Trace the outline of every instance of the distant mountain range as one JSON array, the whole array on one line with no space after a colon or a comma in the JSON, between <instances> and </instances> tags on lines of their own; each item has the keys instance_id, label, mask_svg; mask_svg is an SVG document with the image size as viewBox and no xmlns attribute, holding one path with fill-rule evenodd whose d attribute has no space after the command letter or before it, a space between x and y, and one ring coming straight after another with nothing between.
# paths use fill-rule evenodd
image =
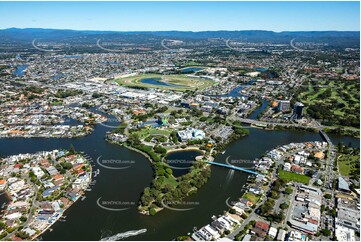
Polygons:
<instances>
[{"instance_id":1,"label":"distant mountain range","mask_svg":"<svg viewBox=\"0 0 361 242\"><path fill-rule=\"evenodd\" d=\"M198 32L186 31L104 31L78 30L45 29L39 28L27 28L23 29L15 28L6 29L0 30L0 42L9 42L13 41L17 42L30 41L33 39L60 40L70 39L105 38L145 39L160 39L164 38L173 39L189 39L197 40L214 38L218 38L239 40L243 40L252 42L267 41L281 43L288 43L292 38L296 38L299 40L320 42L337 43L341 43L349 45L355 45L359 46L360 40L360 31L290 31L278 32L258 30L224 31L202 31Z\"/></svg>"}]
</instances>

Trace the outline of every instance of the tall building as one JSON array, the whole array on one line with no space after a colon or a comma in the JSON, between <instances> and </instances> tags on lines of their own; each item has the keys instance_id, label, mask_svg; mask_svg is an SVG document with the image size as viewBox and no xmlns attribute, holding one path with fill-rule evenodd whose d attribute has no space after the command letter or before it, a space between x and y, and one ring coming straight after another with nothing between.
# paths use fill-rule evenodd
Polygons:
<instances>
[{"instance_id":1,"label":"tall building","mask_svg":"<svg viewBox=\"0 0 361 242\"><path fill-rule=\"evenodd\" d=\"M277 107L279 111L283 112L288 111L289 111L290 107L290 101L289 101L282 100L278 101L278 107Z\"/></svg>"},{"instance_id":2,"label":"tall building","mask_svg":"<svg viewBox=\"0 0 361 242\"><path fill-rule=\"evenodd\" d=\"M296 102L294 106L293 113L294 114L296 119L298 119L302 118L304 106L305 105L300 102Z\"/></svg>"}]
</instances>

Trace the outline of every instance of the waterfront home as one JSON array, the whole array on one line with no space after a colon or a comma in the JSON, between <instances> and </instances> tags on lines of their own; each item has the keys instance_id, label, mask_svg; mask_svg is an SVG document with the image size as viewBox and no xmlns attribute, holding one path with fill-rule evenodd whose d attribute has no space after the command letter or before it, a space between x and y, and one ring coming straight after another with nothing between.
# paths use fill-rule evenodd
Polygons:
<instances>
[{"instance_id":1,"label":"waterfront home","mask_svg":"<svg viewBox=\"0 0 361 242\"><path fill-rule=\"evenodd\" d=\"M204 227L203 230L204 231L209 232L206 234L210 234L211 236L211 240L216 240L220 238L220 234L212 227L209 225L208 225Z\"/></svg>"},{"instance_id":2,"label":"waterfront home","mask_svg":"<svg viewBox=\"0 0 361 242\"><path fill-rule=\"evenodd\" d=\"M244 198L240 198L240 203L245 205L246 208L252 207L253 205L254 204L250 201Z\"/></svg>"},{"instance_id":3,"label":"waterfront home","mask_svg":"<svg viewBox=\"0 0 361 242\"><path fill-rule=\"evenodd\" d=\"M234 209L237 215L241 215L245 213L244 209L246 209L246 206L243 204L239 202L238 202L231 208Z\"/></svg>"},{"instance_id":4,"label":"waterfront home","mask_svg":"<svg viewBox=\"0 0 361 242\"><path fill-rule=\"evenodd\" d=\"M85 176L81 176L79 177L73 182L72 187L74 189L85 189L87 186L89 178Z\"/></svg>"},{"instance_id":5,"label":"waterfront home","mask_svg":"<svg viewBox=\"0 0 361 242\"><path fill-rule=\"evenodd\" d=\"M257 195L263 194L264 190L262 188L255 186L249 188L249 192L254 194Z\"/></svg>"},{"instance_id":6,"label":"waterfront home","mask_svg":"<svg viewBox=\"0 0 361 242\"><path fill-rule=\"evenodd\" d=\"M64 208L68 207L68 206L70 202L67 198L63 197L62 197L58 200L60 200L60 204L62 204Z\"/></svg>"},{"instance_id":7,"label":"waterfront home","mask_svg":"<svg viewBox=\"0 0 361 242\"><path fill-rule=\"evenodd\" d=\"M67 192L66 196L70 198L70 200L75 201L79 196L79 190L75 189L70 190L69 192Z\"/></svg>"}]
</instances>

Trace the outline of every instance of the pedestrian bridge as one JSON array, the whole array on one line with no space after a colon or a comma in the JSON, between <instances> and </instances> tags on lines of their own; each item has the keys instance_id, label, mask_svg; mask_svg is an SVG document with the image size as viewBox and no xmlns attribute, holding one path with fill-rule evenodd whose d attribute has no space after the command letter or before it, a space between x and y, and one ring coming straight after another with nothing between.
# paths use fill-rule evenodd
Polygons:
<instances>
[{"instance_id":1,"label":"pedestrian bridge","mask_svg":"<svg viewBox=\"0 0 361 242\"><path fill-rule=\"evenodd\" d=\"M252 174L256 175L260 175L260 174L254 171L253 171L246 169L231 165L215 162L209 161L208 161L206 162L209 164L219 166L235 170L241 171Z\"/></svg>"}]
</instances>

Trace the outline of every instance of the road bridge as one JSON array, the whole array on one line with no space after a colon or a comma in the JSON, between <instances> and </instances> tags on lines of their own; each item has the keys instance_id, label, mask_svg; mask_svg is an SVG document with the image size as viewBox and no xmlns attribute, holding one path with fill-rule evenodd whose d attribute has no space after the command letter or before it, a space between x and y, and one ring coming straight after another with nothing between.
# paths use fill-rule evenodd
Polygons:
<instances>
[{"instance_id":1,"label":"road bridge","mask_svg":"<svg viewBox=\"0 0 361 242\"><path fill-rule=\"evenodd\" d=\"M332 142L328 135L321 129L320 128L319 132L322 138L323 137L329 145L332 145Z\"/></svg>"},{"instance_id":2,"label":"road bridge","mask_svg":"<svg viewBox=\"0 0 361 242\"><path fill-rule=\"evenodd\" d=\"M209 164L219 166L235 170L241 171L255 175L260 175L260 174L254 171L253 171L246 169L231 165L215 162L209 161L206 162Z\"/></svg>"}]
</instances>

